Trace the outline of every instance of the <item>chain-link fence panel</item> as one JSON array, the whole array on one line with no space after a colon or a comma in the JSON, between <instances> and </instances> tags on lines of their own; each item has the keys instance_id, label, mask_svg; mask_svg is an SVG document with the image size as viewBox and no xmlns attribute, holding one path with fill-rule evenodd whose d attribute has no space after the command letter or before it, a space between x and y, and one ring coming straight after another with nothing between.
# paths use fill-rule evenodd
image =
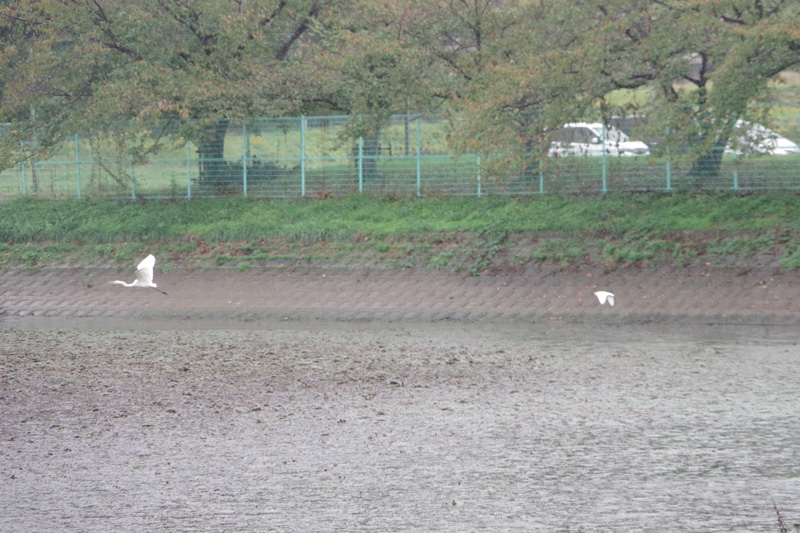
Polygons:
<instances>
[{"instance_id":1,"label":"chain-link fence panel","mask_svg":"<svg viewBox=\"0 0 800 533\"><path fill-rule=\"evenodd\" d=\"M0 172L0 199L27 196L53 198L185 198L236 195L257 198L339 197L354 194L394 196L518 196L548 194L589 194L685 190L741 190L796 189L800 187L800 150L793 140L759 126L759 137L738 136L729 146L702 150L692 146L676 146L664 151L669 135L637 141L633 121L615 121L616 127L597 123L574 123L558 128L548 153L534 164L518 169L505 169L501 176L475 154L457 154L449 144L453 123L430 115L398 115L374 130L347 116L267 118L240 121L225 119L213 121L166 121L145 125L122 124L77 135L44 157L38 154L34 141L20 147L19 163Z\"/></svg>"}]
</instances>

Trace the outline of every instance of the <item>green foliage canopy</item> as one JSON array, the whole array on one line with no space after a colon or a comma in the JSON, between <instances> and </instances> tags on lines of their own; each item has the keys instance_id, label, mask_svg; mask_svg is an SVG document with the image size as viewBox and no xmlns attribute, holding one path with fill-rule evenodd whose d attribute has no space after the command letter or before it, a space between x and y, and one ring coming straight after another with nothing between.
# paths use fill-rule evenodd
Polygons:
<instances>
[{"instance_id":1,"label":"green foliage canopy","mask_svg":"<svg viewBox=\"0 0 800 533\"><path fill-rule=\"evenodd\" d=\"M767 108L751 106L754 101L769 101L769 84L779 73L800 64L800 3L786 0L585 0L577 3L524 0L196 0L7 0L0 2L0 33L3 37L0 71L4 79L0 116L13 124L2 156L9 160L20 140L34 141L42 151L76 132L108 127L129 120L124 149L144 145L135 134L156 118L182 124L184 137L197 137L220 120L305 113L336 112L356 116L349 131L353 137L377 135L390 114L412 110L439 111L457 121L451 141L458 151L486 155L489 172L514 171L537 162L549 146L548 134L560 124L581 119L605 119L633 111L648 118L642 132L651 136L672 132L660 146L689 141L699 149L689 157L702 158L728 139L738 118L764 121ZM635 94L619 105L620 90Z\"/></svg>"},{"instance_id":2,"label":"green foliage canopy","mask_svg":"<svg viewBox=\"0 0 800 533\"><path fill-rule=\"evenodd\" d=\"M189 2L178 0L20 0L0 9L5 31L13 37L4 42L0 67L6 86L0 111L5 119L13 122L15 135L7 136L6 142L35 138L38 146L47 147L76 132L113 126L125 119L133 130L155 119L179 121L190 117L212 124L222 118L244 118L285 113L297 110L303 101L296 87L285 83L285 73L297 43L308 36L314 22L335 14L336 0L256 0L240 1L196 0Z\"/></svg>"}]
</instances>

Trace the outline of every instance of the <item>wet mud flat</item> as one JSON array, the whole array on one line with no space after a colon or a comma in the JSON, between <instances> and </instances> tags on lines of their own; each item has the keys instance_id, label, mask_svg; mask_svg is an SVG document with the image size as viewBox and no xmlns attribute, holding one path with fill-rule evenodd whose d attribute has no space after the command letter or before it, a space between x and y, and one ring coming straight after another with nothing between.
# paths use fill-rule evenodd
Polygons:
<instances>
[{"instance_id":1,"label":"wet mud flat","mask_svg":"<svg viewBox=\"0 0 800 533\"><path fill-rule=\"evenodd\" d=\"M789 523L800 522L800 351L795 330L788 326L592 325L568 323L258 322L242 323L146 321L70 320L55 324L29 318L0 323L0 480L0 531L25 531L779 531L773 499Z\"/></svg>"}]
</instances>

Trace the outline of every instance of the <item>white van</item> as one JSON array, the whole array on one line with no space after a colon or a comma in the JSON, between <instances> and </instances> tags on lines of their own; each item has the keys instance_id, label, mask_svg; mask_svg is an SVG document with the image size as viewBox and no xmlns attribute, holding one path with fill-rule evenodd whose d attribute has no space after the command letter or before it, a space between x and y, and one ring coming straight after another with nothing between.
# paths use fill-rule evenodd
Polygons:
<instances>
[{"instance_id":1,"label":"white van","mask_svg":"<svg viewBox=\"0 0 800 533\"><path fill-rule=\"evenodd\" d=\"M775 155L783 155L800 154L800 147L794 142L759 124L738 120L736 123L736 129L734 135L736 137L735 148L730 143L726 146L725 153L732 154L741 155L746 152Z\"/></svg>"},{"instance_id":2,"label":"white van","mask_svg":"<svg viewBox=\"0 0 800 533\"><path fill-rule=\"evenodd\" d=\"M603 156L603 147L607 156L645 156L650 154L648 146L640 141L633 141L622 131L612 126L606 126L605 131L605 144L603 140L603 123L569 123L554 131L552 137L552 143L548 155L553 156Z\"/></svg>"}]
</instances>

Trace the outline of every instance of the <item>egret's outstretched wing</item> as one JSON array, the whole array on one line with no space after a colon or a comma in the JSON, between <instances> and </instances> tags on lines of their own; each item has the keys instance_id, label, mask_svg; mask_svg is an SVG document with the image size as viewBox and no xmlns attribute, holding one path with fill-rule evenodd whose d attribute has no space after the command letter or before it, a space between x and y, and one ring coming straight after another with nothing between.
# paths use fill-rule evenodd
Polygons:
<instances>
[{"instance_id":1,"label":"egret's outstretched wing","mask_svg":"<svg viewBox=\"0 0 800 533\"><path fill-rule=\"evenodd\" d=\"M614 306L615 301L614 294L607 291L597 291L595 293L601 305L605 304L608 300L609 306Z\"/></svg>"},{"instance_id":2,"label":"egret's outstretched wing","mask_svg":"<svg viewBox=\"0 0 800 533\"><path fill-rule=\"evenodd\" d=\"M153 255L148 255L145 259L141 261L137 267L136 276L138 283L145 285L151 285L153 280L153 268L155 263L155 259Z\"/></svg>"},{"instance_id":3,"label":"egret's outstretched wing","mask_svg":"<svg viewBox=\"0 0 800 533\"><path fill-rule=\"evenodd\" d=\"M151 254L150 254L137 265L137 270L148 268L152 270L154 267L155 261L155 257Z\"/></svg>"}]
</instances>

